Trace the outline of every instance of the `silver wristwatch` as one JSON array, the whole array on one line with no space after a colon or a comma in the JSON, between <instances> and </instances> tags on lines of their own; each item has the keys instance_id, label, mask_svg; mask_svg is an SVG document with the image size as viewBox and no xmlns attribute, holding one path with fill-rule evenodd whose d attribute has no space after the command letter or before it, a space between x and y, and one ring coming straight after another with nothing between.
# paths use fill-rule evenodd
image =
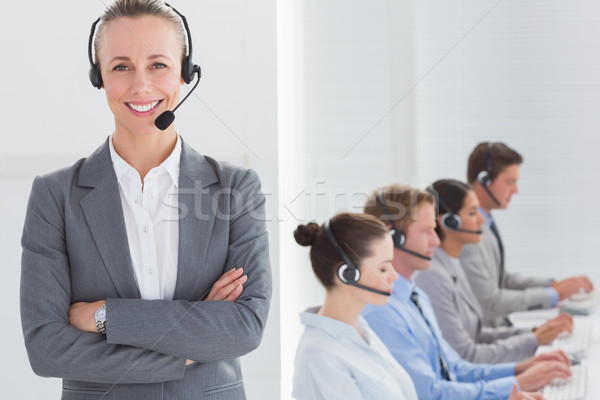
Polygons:
<instances>
[{"instance_id":1,"label":"silver wristwatch","mask_svg":"<svg viewBox=\"0 0 600 400\"><path fill-rule=\"evenodd\" d=\"M102 334L106 335L106 303L104 303L101 307L97 309L94 315L95 315L96 327L98 332Z\"/></svg>"}]
</instances>

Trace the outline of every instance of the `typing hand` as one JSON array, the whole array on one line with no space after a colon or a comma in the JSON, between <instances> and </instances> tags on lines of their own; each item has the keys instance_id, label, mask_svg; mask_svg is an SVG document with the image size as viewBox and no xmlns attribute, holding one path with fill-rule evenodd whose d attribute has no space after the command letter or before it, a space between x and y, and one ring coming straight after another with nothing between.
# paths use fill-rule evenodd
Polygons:
<instances>
[{"instance_id":1,"label":"typing hand","mask_svg":"<svg viewBox=\"0 0 600 400\"><path fill-rule=\"evenodd\" d=\"M562 363L568 367L571 363L569 358L565 352L561 350L557 350L553 351L545 352L521 362L517 363L515 367L515 374L517 375L527 370L532 367L538 363L541 363L551 361Z\"/></svg>"},{"instance_id":2,"label":"typing hand","mask_svg":"<svg viewBox=\"0 0 600 400\"><path fill-rule=\"evenodd\" d=\"M243 268L233 268L222 275L213 285L205 301L214 301L218 300L227 301L235 301L241 294L243 290L243 285L247 280L247 275L243 275Z\"/></svg>"},{"instance_id":3,"label":"typing hand","mask_svg":"<svg viewBox=\"0 0 600 400\"><path fill-rule=\"evenodd\" d=\"M593 285L589 279L583 275L579 277L573 277L551 283L550 286L556 290L559 294L561 300L568 298L574 294L578 293L582 288L585 292L589 292L593 291Z\"/></svg>"},{"instance_id":4,"label":"typing hand","mask_svg":"<svg viewBox=\"0 0 600 400\"><path fill-rule=\"evenodd\" d=\"M540 389L552 381L557 378L566 379L571 376L570 367L559 361L541 361L532 364L532 366L516 376L516 378L523 391L535 391Z\"/></svg>"},{"instance_id":5,"label":"typing hand","mask_svg":"<svg viewBox=\"0 0 600 400\"><path fill-rule=\"evenodd\" d=\"M560 315L548 321L542 325L538 327L536 327L533 331L537 338L539 344L542 345L549 344L560 335L563 331L572 332L573 330L573 319L571 315L567 313L561 313Z\"/></svg>"}]
</instances>

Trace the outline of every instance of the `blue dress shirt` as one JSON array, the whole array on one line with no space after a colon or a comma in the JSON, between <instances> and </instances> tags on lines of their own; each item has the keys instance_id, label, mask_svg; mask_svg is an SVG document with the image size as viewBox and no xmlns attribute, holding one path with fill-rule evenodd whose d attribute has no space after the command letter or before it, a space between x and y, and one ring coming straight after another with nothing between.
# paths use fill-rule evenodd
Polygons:
<instances>
[{"instance_id":1,"label":"blue dress shirt","mask_svg":"<svg viewBox=\"0 0 600 400\"><path fill-rule=\"evenodd\" d=\"M558 292L553 288L548 286L544 288L546 292L550 298L552 308L553 307L555 307L558 303L560 299L560 296ZM486 226L491 227L492 222L495 222L490 214L488 214L480 205L479 210L480 212L484 218Z\"/></svg>"},{"instance_id":2,"label":"blue dress shirt","mask_svg":"<svg viewBox=\"0 0 600 400\"><path fill-rule=\"evenodd\" d=\"M417 400L417 394L409 376L394 358L363 318L359 318L359 327L362 337L353 326L337 320L316 314L317 308L305 311L300 316L305 328L296 353L293 387L293 397L300 400L380 400L384 399L405 400Z\"/></svg>"},{"instance_id":3,"label":"blue dress shirt","mask_svg":"<svg viewBox=\"0 0 600 400\"><path fill-rule=\"evenodd\" d=\"M513 383L517 383L514 373L515 363L487 364L475 364L463 360L444 339L437 323L433 309L427 295L410 281L399 275L399 279L394 284L394 291L388 304L380 307L367 305L362 314L375 332L385 344L396 359L406 370L412 379L421 400L432 399L463 400L508 399ZM428 327L417 308L409 298L414 288L418 294L420 305L432 328ZM452 381L442 379L439 358L440 352L447 363Z\"/></svg>"}]
</instances>

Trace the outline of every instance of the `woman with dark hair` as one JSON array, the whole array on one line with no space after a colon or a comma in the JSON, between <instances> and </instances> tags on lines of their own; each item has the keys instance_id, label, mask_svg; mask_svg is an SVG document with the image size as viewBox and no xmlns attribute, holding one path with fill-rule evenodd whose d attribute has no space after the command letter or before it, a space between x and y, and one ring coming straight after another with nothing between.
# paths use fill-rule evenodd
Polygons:
<instances>
[{"instance_id":1,"label":"woman with dark hair","mask_svg":"<svg viewBox=\"0 0 600 400\"><path fill-rule=\"evenodd\" d=\"M533 330L523 330L510 327L489 327L483 326L482 310L471 288L458 258L461 251L466 244L479 242L484 219L478 210L479 204L477 196L468 184L455 180L445 179L436 181L429 189L436 199L439 206L439 212L436 230L441 240L441 245L435 249L430 269L417 273L415 280L418 286L428 294L444 337L463 359L478 363L498 363L524 360L534 355L539 344L549 344L564 330L572 330L572 318L565 313Z\"/></svg>"},{"instance_id":2,"label":"woman with dark hair","mask_svg":"<svg viewBox=\"0 0 600 400\"><path fill-rule=\"evenodd\" d=\"M415 389L409 376L391 355L385 346L360 315L366 304L382 305L387 303L397 276L391 264L394 250L391 236L383 223L370 215L342 213L337 215L324 225L313 223L298 226L293 236L301 246L311 246L310 257L313 271L326 290L326 296L322 306L305 311L300 315L305 328L296 353L293 397L300 400L339 399L417 399Z\"/></svg>"}]
</instances>

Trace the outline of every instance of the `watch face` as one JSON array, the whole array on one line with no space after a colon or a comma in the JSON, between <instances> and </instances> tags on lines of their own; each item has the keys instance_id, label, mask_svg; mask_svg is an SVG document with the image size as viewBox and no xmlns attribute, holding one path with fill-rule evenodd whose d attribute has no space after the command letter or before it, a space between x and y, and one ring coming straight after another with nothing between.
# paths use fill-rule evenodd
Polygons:
<instances>
[{"instance_id":1,"label":"watch face","mask_svg":"<svg viewBox=\"0 0 600 400\"><path fill-rule=\"evenodd\" d=\"M104 307L100 307L95 313L95 319L98 320L102 321L106 319L106 310Z\"/></svg>"}]
</instances>

